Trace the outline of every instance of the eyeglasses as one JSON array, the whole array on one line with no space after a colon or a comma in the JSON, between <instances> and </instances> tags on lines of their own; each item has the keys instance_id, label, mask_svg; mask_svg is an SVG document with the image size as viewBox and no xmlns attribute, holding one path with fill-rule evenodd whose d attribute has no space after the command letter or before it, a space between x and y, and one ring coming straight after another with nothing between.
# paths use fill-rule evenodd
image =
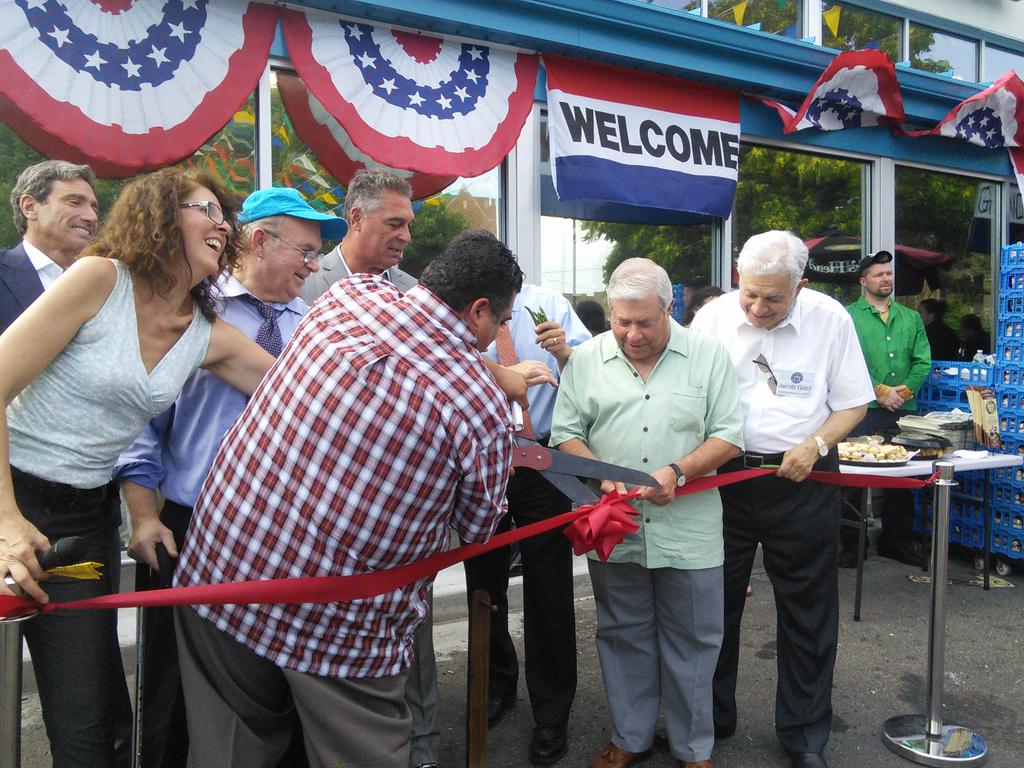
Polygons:
<instances>
[{"instance_id":1,"label":"eyeglasses","mask_svg":"<svg viewBox=\"0 0 1024 768\"><path fill-rule=\"evenodd\" d=\"M762 353L758 355L758 357L752 361L762 373L766 373L768 376L767 383L770 391L774 396L777 392L777 380L768 362Z\"/></svg>"},{"instance_id":2,"label":"eyeglasses","mask_svg":"<svg viewBox=\"0 0 1024 768\"><path fill-rule=\"evenodd\" d=\"M196 202L181 203L180 208L185 209L192 208L201 209L212 222L218 226L227 222L228 226L232 226L231 222L227 221L221 208L216 204L211 201L198 201Z\"/></svg>"},{"instance_id":3,"label":"eyeglasses","mask_svg":"<svg viewBox=\"0 0 1024 768\"><path fill-rule=\"evenodd\" d=\"M293 243L274 232L269 230L265 230L268 234L286 245L299 251L302 255L303 263L307 265L315 261L321 262L324 255L315 250L306 250L297 244Z\"/></svg>"}]
</instances>

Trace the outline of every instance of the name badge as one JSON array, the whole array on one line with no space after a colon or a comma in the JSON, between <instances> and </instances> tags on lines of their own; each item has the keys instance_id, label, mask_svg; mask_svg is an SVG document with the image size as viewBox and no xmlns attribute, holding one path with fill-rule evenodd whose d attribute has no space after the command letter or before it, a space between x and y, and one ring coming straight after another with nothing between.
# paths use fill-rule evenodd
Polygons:
<instances>
[{"instance_id":1,"label":"name badge","mask_svg":"<svg viewBox=\"0 0 1024 768\"><path fill-rule=\"evenodd\" d=\"M814 389L815 376L812 372L778 370L777 375L777 386L776 395L781 396L801 398L807 398L811 396Z\"/></svg>"}]
</instances>

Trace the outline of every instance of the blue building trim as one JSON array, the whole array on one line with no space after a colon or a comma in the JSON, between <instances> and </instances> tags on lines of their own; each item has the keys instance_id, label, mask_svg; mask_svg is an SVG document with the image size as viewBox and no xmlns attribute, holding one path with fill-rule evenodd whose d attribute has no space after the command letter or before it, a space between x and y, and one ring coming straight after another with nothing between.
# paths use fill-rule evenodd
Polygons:
<instances>
[{"instance_id":1,"label":"blue building trim","mask_svg":"<svg viewBox=\"0 0 1024 768\"><path fill-rule=\"evenodd\" d=\"M466 0L420 0L412 11L404 0L305 0L307 6L386 23L423 29L427 33L456 35L545 52L557 53L726 86L752 96L762 95L798 106L836 53L831 49L663 8L613 0L492 0L484 3ZM742 134L749 141L760 137L989 174L1011 175L1006 153L943 138L896 138L883 128L827 132L808 130L785 136L776 113L752 99L741 100ZM982 87L937 74L897 68L907 118L928 127L936 123L956 104L979 91ZM878 0L858 0L862 7L903 16L958 33L980 36L982 32L951 23ZM546 99L546 76L541 68L535 93L538 102ZM276 56L288 55L279 29L271 51Z\"/></svg>"},{"instance_id":2,"label":"blue building trim","mask_svg":"<svg viewBox=\"0 0 1024 768\"><path fill-rule=\"evenodd\" d=\"M643 4L612 0L423 0L411 5L407 0L302 0L306 6L390 24L412 27L435 33L467 37L542 52L556 53L706 82L785 101L800 102L835 55L835 50L694 15ZM979 85L901 68L898 72L908 118L925 125L936 123L957 103L981 90Z\"/></svg>"}]
</instances>

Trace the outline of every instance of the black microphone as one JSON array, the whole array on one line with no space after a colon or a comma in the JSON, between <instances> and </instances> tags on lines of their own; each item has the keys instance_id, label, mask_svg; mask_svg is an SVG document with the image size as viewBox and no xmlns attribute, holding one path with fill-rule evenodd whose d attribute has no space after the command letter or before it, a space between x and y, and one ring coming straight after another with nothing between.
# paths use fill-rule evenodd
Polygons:
<instances>
[{"instance_id":1,"label":"black microphone","mask_svg":"<svg viewBox=\"0 0 1024 768\"><path fill-rule=\"evenodd\" d=\"M59 539L52 544L50 548L37 553L37 560L43 570L49 570L58 567L75 564L85 560L89 550L89 543L84 537L72 536Z\"/></svg>"}]
</instances>

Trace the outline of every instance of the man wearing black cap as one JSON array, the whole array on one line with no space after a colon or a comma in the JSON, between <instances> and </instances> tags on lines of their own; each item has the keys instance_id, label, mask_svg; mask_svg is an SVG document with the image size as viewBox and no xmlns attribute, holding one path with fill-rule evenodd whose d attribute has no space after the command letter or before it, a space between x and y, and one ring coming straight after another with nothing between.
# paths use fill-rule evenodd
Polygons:
<instances>
[{"instance_id":1,"label":"man wearing black cap","mask_svg":"<svg viewBox=\"0 0 1024 768\"><path fill-rule=\"evenodd\" d=\"M862 296L847 307L853 320L875 391L876 401L869 404L865 419L852 431L853 435L874 434L897 429L897 422L901 414L916 413L915 394L926 379L931 366L931 352L925 328L918 313L895 302L893 298L894 278L892 253L882 250L864 257L859 266ZM882 535L879 541L879 554L911 565L920 565L924 559L923 547L913 534L913 508L910 491L885 491L884 504L881 514ZM842 567L854 567L856 563L856 534L843 529L843 550L838 561Z\"/></svg>"}]
</instances>

